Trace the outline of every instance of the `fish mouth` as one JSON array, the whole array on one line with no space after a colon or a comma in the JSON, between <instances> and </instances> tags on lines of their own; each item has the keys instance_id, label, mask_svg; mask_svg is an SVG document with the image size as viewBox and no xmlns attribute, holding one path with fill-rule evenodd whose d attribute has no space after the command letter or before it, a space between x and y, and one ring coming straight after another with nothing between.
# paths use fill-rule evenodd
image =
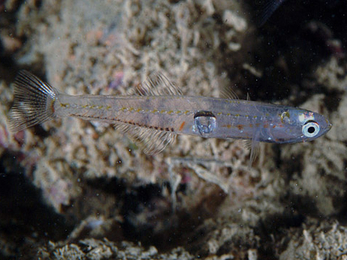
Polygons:
<instances>
[{"instance_id":1,"label":"fish mouth","mask_svg":"<svg viewBox=\"0 0 347 260\"><path fill-rule=\"evenodd\" d=\"M333 126L332 123L331 123L326 119L325 119L327 124L328 130L329 131L332 127Z\"/></svg>"},{"instance_id":2,"label":"fish mouth","mask_svg":"<svg viewBox=\"0 0 347 260\"><path fill-rule=\"evenodd\" d=\"M332 127L334 125L329 122L328 125L328 129L329 131Z\"/></svg>"}]
</instances>

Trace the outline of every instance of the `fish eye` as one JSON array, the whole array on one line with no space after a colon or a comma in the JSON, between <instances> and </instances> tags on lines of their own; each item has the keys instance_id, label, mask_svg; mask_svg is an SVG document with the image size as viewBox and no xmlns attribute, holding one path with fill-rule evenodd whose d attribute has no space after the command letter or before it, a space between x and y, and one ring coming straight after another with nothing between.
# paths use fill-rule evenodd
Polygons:
<instances>
[{"instance_id":1,"label":"fish eye","mask_svg":"<svg viewBox=\"0 0 347 260\"><path fill-rule=\"evenodd\" d=\"M315 137L319 132L320 128L319 124L313 121L309 121L305 123L302 128L302 133L303 133L305 137Z\"/></svg>"}]
</instances>

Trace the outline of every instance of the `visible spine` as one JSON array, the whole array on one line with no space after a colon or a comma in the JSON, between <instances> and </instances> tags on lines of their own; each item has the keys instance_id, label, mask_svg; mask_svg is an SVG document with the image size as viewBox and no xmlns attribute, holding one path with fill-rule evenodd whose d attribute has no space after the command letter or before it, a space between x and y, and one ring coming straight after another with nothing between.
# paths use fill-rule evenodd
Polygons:
<instances>
[{"instance_id":1,"label":"visible spine","mask_svg":"<svg viewBox=\"0 0 347 260\"><path fill-rule=\"evenodd\" d=\"M23 70L18 73L14 83L14 103L9 113L9 127L11 132L17 132L52 119L54 118L54 103L56 98L57 92L54 88L29 72L24 70Z\"/></svg>"}]
</instances>

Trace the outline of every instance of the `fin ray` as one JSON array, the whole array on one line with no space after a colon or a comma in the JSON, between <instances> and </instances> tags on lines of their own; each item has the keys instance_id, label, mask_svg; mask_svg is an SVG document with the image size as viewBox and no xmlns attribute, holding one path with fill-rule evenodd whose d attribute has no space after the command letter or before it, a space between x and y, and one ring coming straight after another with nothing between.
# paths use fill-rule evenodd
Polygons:
<instances>
[{"instance_id":1,"label":"fin ray","mask_svg":"<svg viewBox=\"0 0 347 260\"><path fill-rule=\"evenodd\" d=\"M271 16L276 10L285 0L259 0L258 4L260 5L260 9L256 18L256 21L259 27L260 27L265 24L265 23Z\"/></svg>"},{"instance_id":2,"label":"fin ray","mask_svg":"<svg viewBox=\"0 0 347 260\"><path fill-rule=\"evenodd\" d=\"M239 98L235 91L231 88L223 88L221 91L221 95L219 95L223 98L230 99L236 100L234 99L238 100Z\"/></svg>"},{"instance_id":3,"label":"fin ray","mask_svg":"<svg viewBox=\"0 0 347 260\"><path fill-rule=\"evenodd\" d=\"M135 126L120 122L116 124L117 131L119 129L120 131L129 135L134 142L141 147L146 154L153 155L162 152L166 147L168 145L174 142L176 138L176 134L175 133L152 129Z\"/></svg>"},{"instance_id":4,"label":"fin ray","mask_svg":"<svg viewBox=\"0 0 347 260\"><path fill-rule=\"evenodd\" d=\"M142 96L150 96L171 95L182 95L182 91L167 78L167 77L160 73L156 73L150 76L149 76L147 80L140 84L138 90L138 94Z\"/></svg>"},{"instance_id":5,"label":"fin ray","mask_svg":"<svg viewBox=\"0 0 347 260\"><path fill-rule=\"evenodd\" d=\"M12 132L17 132L38 124L39 124L54 118L53 104L57 95L57 91L47 83L43 82L39 78L27 71L23 70L18 73L14 83L14 103L8 115L8 119L9 127Z\"/></svg>"},{"instance_id":6,"label":"fin ray","mask_svg":"<svg viewBox=\"0 0 347 260\"><path fill-rule=\"evenodd\" d=\"M248 140L244 140L244 145L247 150L250 150L250 157L248 165L249 170L251 168L253 163L258 156L260 151L260 142L258 141L259 139L260 130L255 130L257 131L254 131L252 139Z\"/></svg>"}]
</instances>

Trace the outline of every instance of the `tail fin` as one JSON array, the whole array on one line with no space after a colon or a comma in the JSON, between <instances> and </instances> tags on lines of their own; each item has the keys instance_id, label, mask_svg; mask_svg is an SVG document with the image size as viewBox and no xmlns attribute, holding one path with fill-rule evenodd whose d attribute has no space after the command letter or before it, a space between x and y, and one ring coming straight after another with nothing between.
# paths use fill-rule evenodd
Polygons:
<instances>
[{"instance_id":1,"label":"tail fin","mask_svg":"<svg viewBox=\"0 0 347 260\"><path fill-rule=\"evenodd\" d=\"M54 104L57 93L55 89L48 84L40 80L39 78L27 71L23 70L18 73L14 83L14 103L9 113L9 127L11 132L17 132L54 118Z\"/></svg>"}]
</instances>

